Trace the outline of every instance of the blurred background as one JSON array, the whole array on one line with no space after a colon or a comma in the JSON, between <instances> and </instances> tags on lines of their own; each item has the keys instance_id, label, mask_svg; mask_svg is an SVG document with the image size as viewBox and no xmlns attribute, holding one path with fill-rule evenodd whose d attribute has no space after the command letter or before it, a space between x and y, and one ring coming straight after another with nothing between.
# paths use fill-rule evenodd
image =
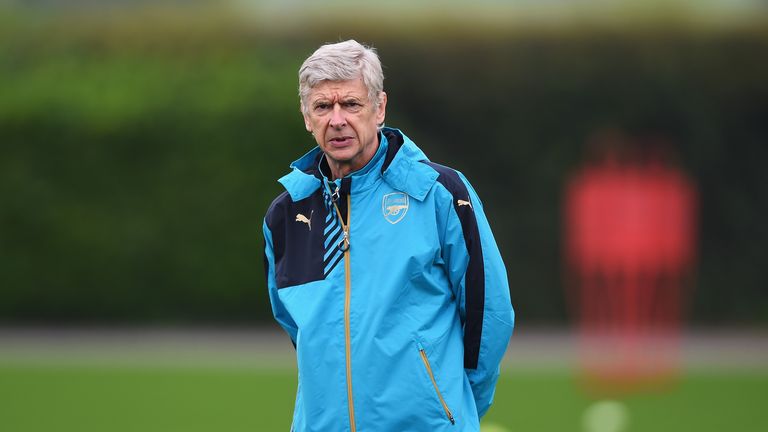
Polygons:
<instances>
[{"instance_id":1,"label":"blurred background","mask_svg":"<svg viewBox=\"0 0 768 432\"><path fill-rule=\"evenodd\" d=\"M370 5L352 1L204 0L147 1L141 0L0 0L0 431L289 430L296 380L292 346L272 321L262 268L261 220L291 162L313 146L298 112L297 72L301 62L321 44L353 38L376 47L383 62L389 99L387 125L401 128L432 160L464 171L480 195L508 269L517 322L494 405L485 420L484 431L768 431L763 401L768 387L768 227L768 80L768 2L761 0L392 1ZM672 258L650 263L641 259L642 247L621 247L626 260L584 262L590 238L648 237L673 248ZM580 178L613 169L598 185L619 187L619 196L645 196L627 202L600 200L605 207L577 203ZM686 186L671 195L671 205L643 204L660 193L629 195L631 187L648 183L668 192L670 175ZM594 344L595 329L625 342L610 346L609 361ZM650 218L662 225L636 225L607 222ZM670 225L686 235L664 243ZM636 292L655 292L652 300L639 301ZM659 366L650 371L636 368L647 361ZM602 223L576 215L603 215Z\"/></svg>"}]
</instances>

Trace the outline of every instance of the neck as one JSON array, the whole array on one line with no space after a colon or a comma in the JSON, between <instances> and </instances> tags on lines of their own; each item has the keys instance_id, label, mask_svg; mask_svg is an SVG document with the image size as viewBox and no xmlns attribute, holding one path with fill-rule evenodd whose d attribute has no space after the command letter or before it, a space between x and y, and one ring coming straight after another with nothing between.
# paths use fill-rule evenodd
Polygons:
<instances>
[{"instance_id":1,"label":"neck","mask_svg":"<svg viewBox=\"0 0 768 432\"><path fill-rule=\"evenodd\" d=\"M331 180L342 178L362 167L356 167L351 163L339 162L331 160L326 156L326 158L331 174Z\"/></svg>"}]
</instances>

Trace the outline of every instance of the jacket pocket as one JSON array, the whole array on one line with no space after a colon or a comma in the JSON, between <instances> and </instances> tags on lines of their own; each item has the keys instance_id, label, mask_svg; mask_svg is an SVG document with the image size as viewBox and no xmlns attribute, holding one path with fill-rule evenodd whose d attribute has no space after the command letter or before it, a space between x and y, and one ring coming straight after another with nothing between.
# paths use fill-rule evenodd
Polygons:
<instances>
[{"instance_id":1,"label":"jacket pocket","mask_svg":"<svg viewBox=\"0 0 768 432\"><path fill-rule=\"evenodd\" d=\"M428 358L426 352L420 343L418 346L420 356L425 367L440 403L442 406L446 416L451 423L451 424L455 424L455 419L449 407L445 401L435 378L434 372L432 368Z\"/></svg>"}]
</instances>

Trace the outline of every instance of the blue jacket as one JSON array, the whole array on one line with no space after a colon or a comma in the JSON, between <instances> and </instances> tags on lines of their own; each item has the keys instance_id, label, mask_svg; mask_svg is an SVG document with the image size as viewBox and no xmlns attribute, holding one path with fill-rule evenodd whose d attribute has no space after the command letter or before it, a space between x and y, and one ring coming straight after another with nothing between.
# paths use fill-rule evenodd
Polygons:
<instances>
[{"instance_id":1,"label":"blue jacket","mask_svg":"<svg viewBox=\"0 0 768 432\"><path fill-rule=\"evenodd\" d=\"M505 268L477 195L461 173L430 162L422 151L398 129L384 128L379 135L380 146L372 160L362 169L339 180L329 181L322 173L328 168L318 147L292 164L292 172L278 180L287 190L273 201L264 219L265 263L268 289L274 317L287 332L296 349L299 376L292 428L296 431L373 431L392 432L479 431L479 419L491 405L503 355L512 332L514 319Z\"/></svg>"}]
</instances>

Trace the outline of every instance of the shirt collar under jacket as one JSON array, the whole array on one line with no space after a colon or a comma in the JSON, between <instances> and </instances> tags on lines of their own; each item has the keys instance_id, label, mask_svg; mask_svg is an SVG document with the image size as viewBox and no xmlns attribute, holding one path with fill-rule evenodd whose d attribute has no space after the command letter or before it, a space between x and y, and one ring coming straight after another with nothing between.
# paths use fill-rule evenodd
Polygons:
<instances>
[{"instance_id":1,"label":"shirt collar under jacket","mask_svg":"<svg viewBox=\"0 0 768 432\"><path fill-rule=\"evenodd\" d=\"M380 145L371 161L358 171L351 173L347 177L352 177L352 194L363 191L382 178L394 188L409 194L412 198L422 201L438 177L438 172L420 161L428 161L426 155L406 136L399 129L383 128L380 133ZM292 171L278 180L285 188L293 201L298 201L311 195L321 186L323 177L318 166L318 162L322 156L320 148L315 147L290 165Z\"/></svg>"}]
</instances>

